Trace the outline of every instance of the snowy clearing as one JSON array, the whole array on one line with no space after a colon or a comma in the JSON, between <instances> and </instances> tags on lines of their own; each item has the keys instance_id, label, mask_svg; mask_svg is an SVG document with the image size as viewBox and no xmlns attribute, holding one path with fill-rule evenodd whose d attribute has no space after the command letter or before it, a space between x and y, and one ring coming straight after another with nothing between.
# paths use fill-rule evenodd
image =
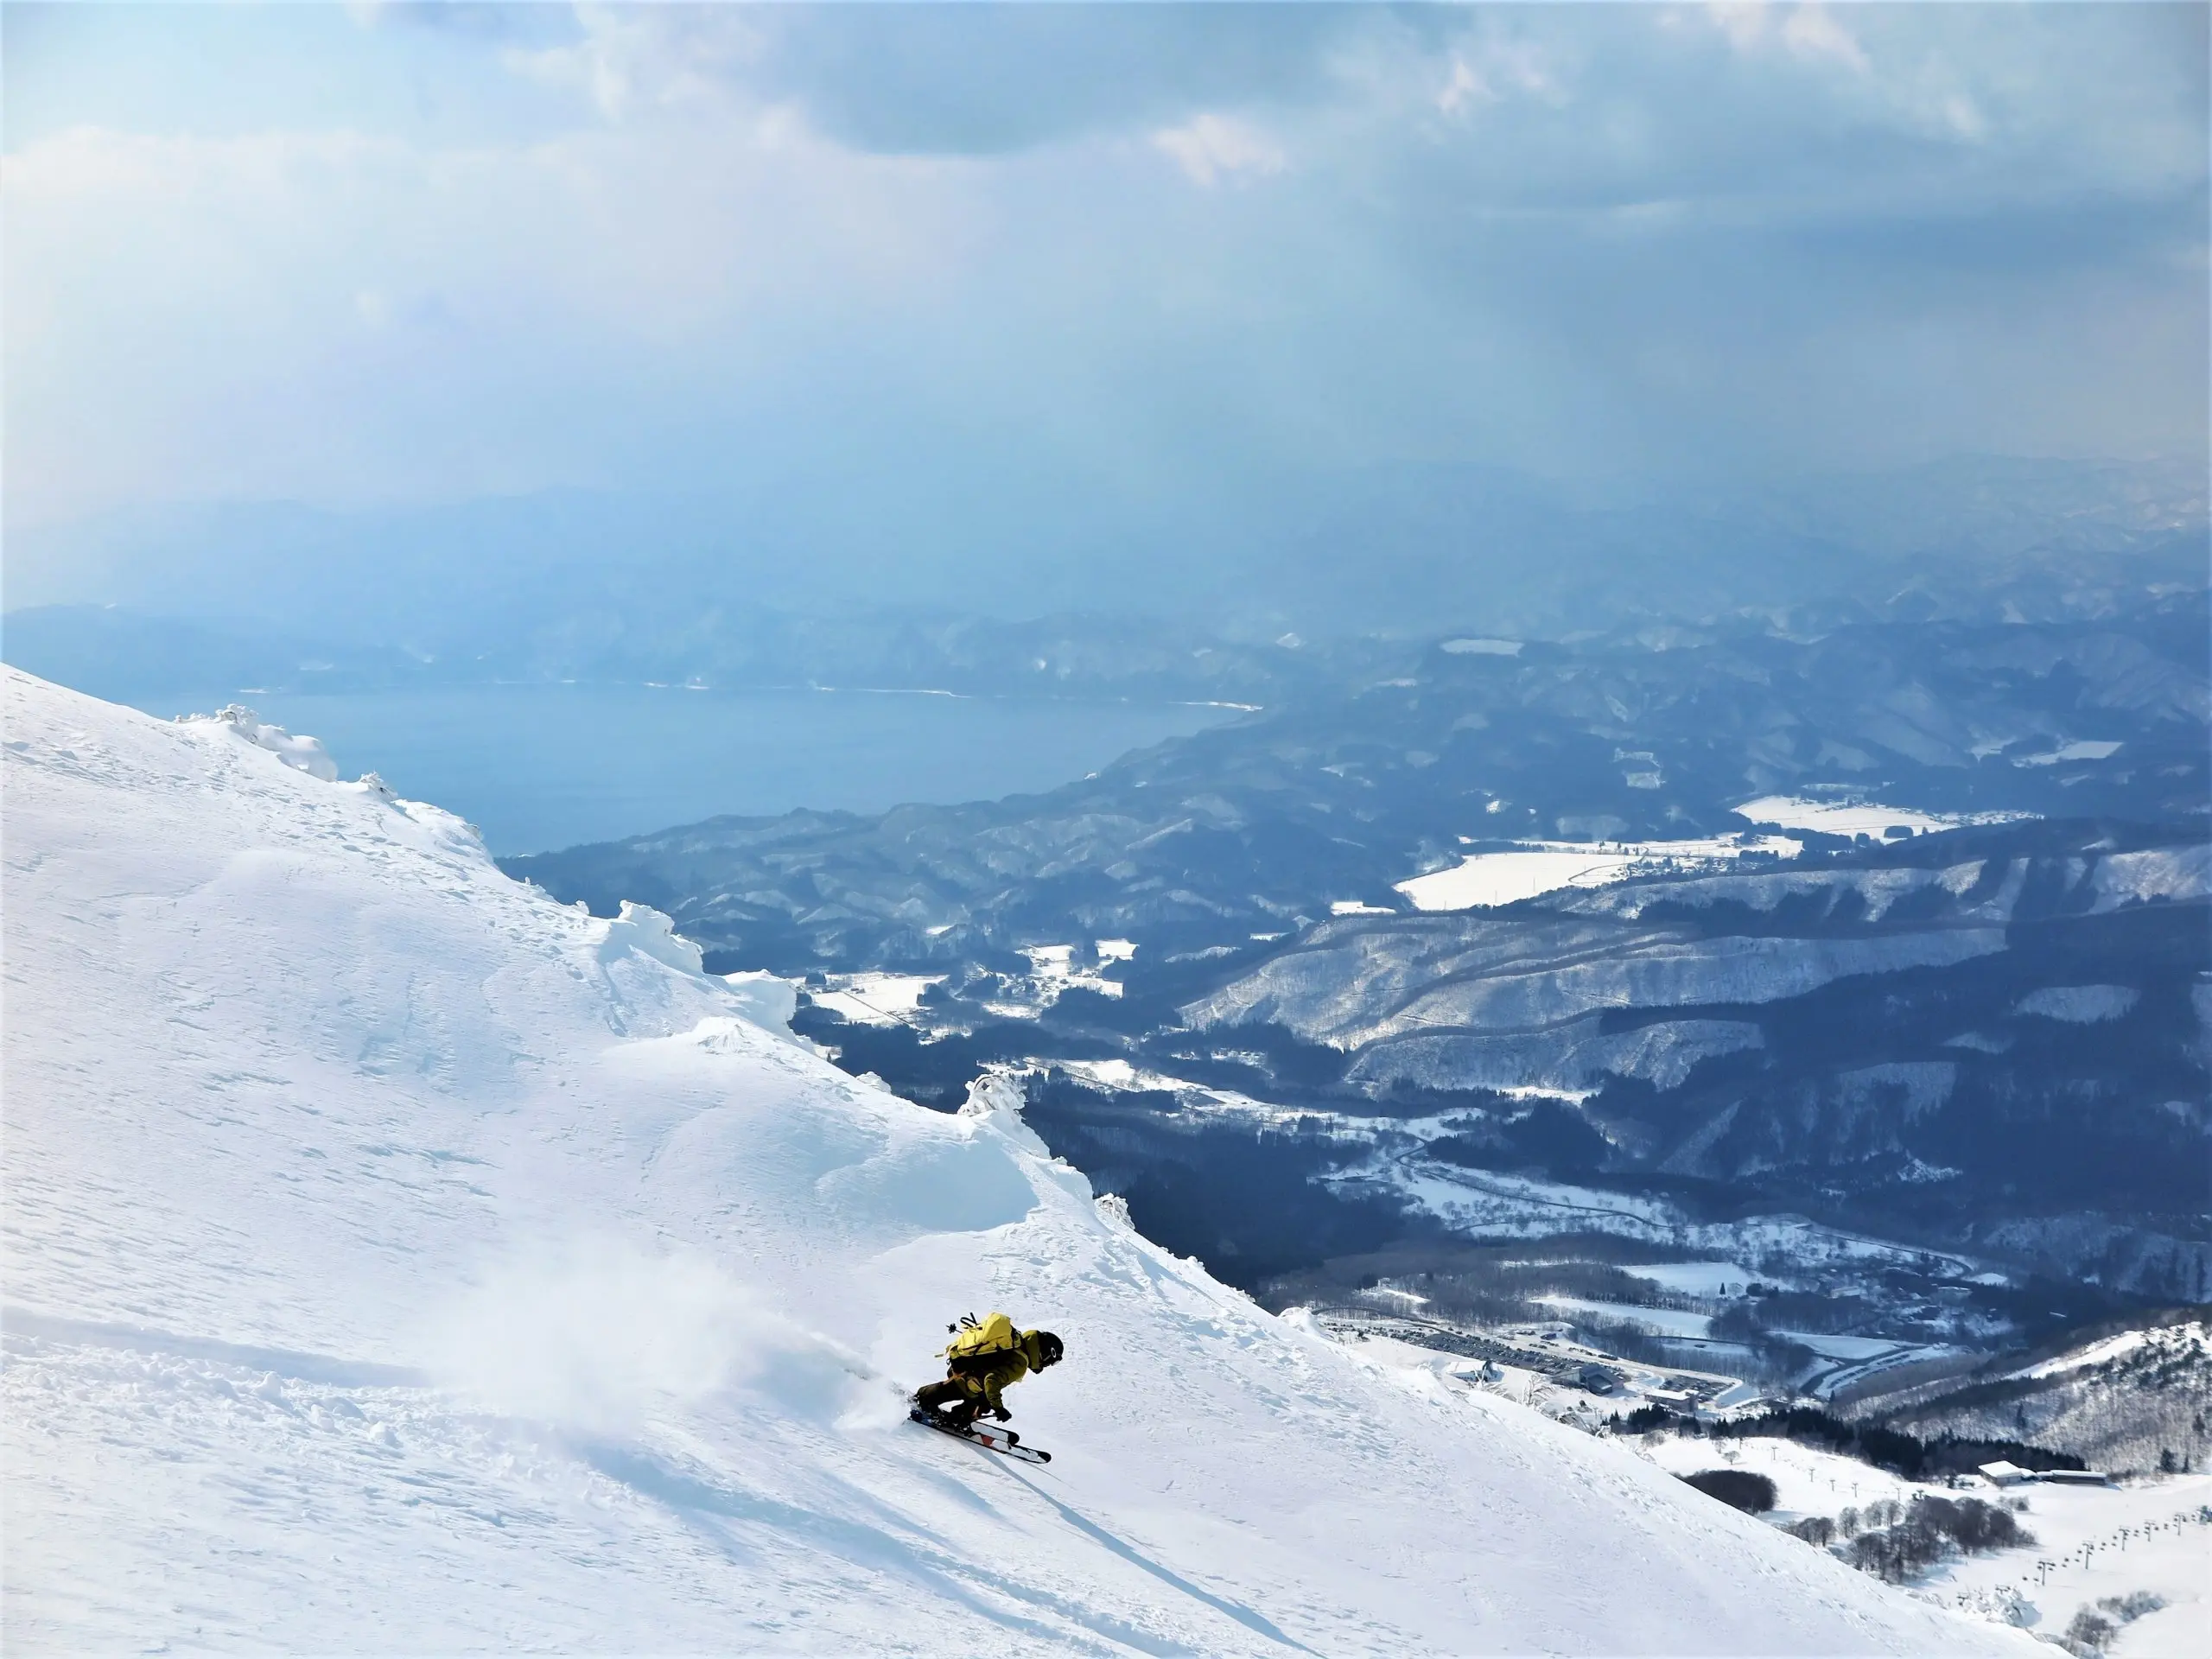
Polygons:
<instances>
[{"instance_id":1,"label":"snowy clearing","mask_svg":"<svg viewBox=\"0 0 2212 1659\"><path fill-rule=\"evenodd\" d=\"M1703 1339L1710 1336L1711 1316L1694 1312L1595 1301L1561 1294L1548 1294L1536 1299L1540 1303L1595 1319L1608 1324L1630 1325L1658 1335Z\"/></svg>"},{"instance_id":2,"label":"snowy clearing","mask_svg":"<svg viewBox=\"0 0 2212 1659\"><path fill-rule=\"evenodd\" d=\"M1818 1516L1834 1518L1845 1509L1885 1500L1909 1503L1916 1491L1927 1490L1864 1462L1783 1439L1770 1437L1715 1438L1655 1434L1629 1440L1660 1466L1678 1477L1715 1468L1733 1468L1765 1476L1777 1484L1777 1519Z\"/></svg>"},{"instance_id":3,"label":"snowy clearing","mask_svg":"<svg viewBox=\"0 0 2212 1659\"><path fill-rule=\"evenodd\" d=\"M1880 1357L1905 1345L1893 1339L1783 1331L1777 1331L1774 1335L1799 1344L1823 1358L1859 1362Z\"/></svg>"},{"instance_id":4,"label":"snowy clearing","mask_svg":"<svg viewBox=\"0 0 2212 1659\"><path fill-rule=\"evenodd\" d=\"M2135 1007L2140 994L2135 988L2111 985L2044 987L2018 1000L2014 1012L2076 1024L2091 1024L2122 1018Z\"/></svg>"},{"instance_id":5,"label":"snowy clearing","mask_svg":"<svg viewBox=\"0 0 2212 1659\"><path fill-rule=\"evenodd\" d=\"M1687 1262L1623 1266L1622 1271L1679 1294L1720 1298L1743 1295L1750 1283L1763 1283L1783 1288L1796 1288L1795 1284L1781 1276L1755 1272L1732 1262Z\"/></svg>"},{"instance_id":6,"label":"snowy clearing","mask_svg":"<svg viewBox=\"0 0 2212 1659\"><path fill-rule=\"evenodd\" d=\"M4 1612L10 1651L141 1650L968 1653L998 1643L1085 1653L2028 1653L2012 1636L1929 1609L1685 1488L1643 1460L1503 1402L1411 1389L1136 1236L1027 1129L988 1079L962 1116L931 1114L844 1075L771 1029L651 910L598 920L504 877L457 818L301 771L224 724L167 725L7 671L5 680L8 1160ZM906 1423L902 1403L954 1314L996 1306L1064 1333L1069 1361L1009 1397L1049 1468L1021 1467Z\"/></svg>"},{"instance_id":7,"label":"snowy clearing","mask_svg":"<svg viewBox=\"0 0 2212 1659\"><path fill-rule=\"evenodd\" d=\"M2049 1359L2005 1374L2007 1380L2040 1379L2112 1363L2150 1346L2166 1352L2202 1347L2212 1341L2212 1329L2202 1321L2186 1321L2173 1325L2126 1331Z\"/></svg>"},{"instance_id":8,"label":"snowy clearing","mask_svg":"<svg viewBox=\"0 0 2212 1659\"><path fill-rule=\"evenodd\" d=\"M1506 905L1565 888L1604 887L1647 874L1689 873L1723 869L1748 853L1792 858L1802 851L1802 843L1778 836L1733 836L1674 841L1586 843L1548 842L1528 843L1513 850L1467 855L1459 865L1402 881L1395 887L1423 912L1442 912Z\"/></svg>"},{"instance_id":9,"label":"snowy clearing","mask_svg":"<svg viewBox=\"0 0 2212 1659\"><path fill-rule=\"evenodd\" d=\"M1936 1568L1921 1592L1940 1604L1953 1605L2008 1592L2019 1597L2030 1614L2025 1628L2054 1637L2064 1632L2077 1612L2101 1599L2148 1592L2163 1599L2166 1607L2126 1626L2105 1649L2112 1659L2206 1659L2212 1650L2212 1476L2202 1474L2146 1479L2109 1488L2036 1484L2015 1491L2027 1505L2018 1520L2037 1537L2035 1547L1961 1559Z\"/></svg>"},{"instance_id":10,"label":"snowy clearing","mask_svg":"<svg viewBox=\"0 0 2212 1659\"><path fill-rule=\"evenodd\" d=\"M829 976L827 989L811 994L813 1003L854 1022L890 1027L906 1022L918 1012L924 995L931 986L942 982L944 976L919 976L887 973L864 973Z\"/></svg>"},{"instance_id":11,"label":"snowy clearing","mask_svg":"<svg viewBox=\"0 0 2212 1659\"><path fill-rule=\"evenodd\" d=\"M2014 757L2013 765L2020 766L2044 766L2069 762L2106 760L2117 753L2123 746L2121 742L2112 741L2075 740L2045 753Z\"/></svg>"},{"instance_id":12,"label":"snowy clearing","mask_svg":"<svg viewBox=\"0 0 2212 1659\"><path fill-rule=\"evenodd\" d=\"M1121 982L1105 978L1096 968L1087 967L1075 961L1075 947L1067 944L1022 948L1022 953L1031 963L1030 982L1042 1003L1050 1004L1067 991L1081 988L1118 999L1124 992ZM1135 947L1128 941L1100 941L1096 953L1100 964L1132 959ZM1107 948L1128 945L1128 954Z\"/></svg>"},{"instance_id":13,"label":"snowy clearing","mask_svg":"<svg viewBox=\"0 0 2212 1659\"><path fill-rule=\"evenodd\" d=\"M2035 816L2019 812L1941 814L1878 804L1812 800L1798 797L1769 796L1747 802L1732 810L1751 823L1844 836L1864 835L1882 840L1891 828L1903 827L1918 835L1971 824L2008 822Z\"/></svg>"},{"instance_id":14,"label":"snowy clearing","mask_svg":"<svg viewBox=\"0 0 2212 1659\"><path fill-rule=\"evenodd\" d=\"M1718 1467L1764 1474L1777 1486L1777 1525L1809 1516L1835 1520L1843 1511L1885 1500L1909 1507L1916 1496L1970 1497L2018 1507L2017 1519L2035 1537L2033 1545L1951 1559L1935 1567L1914 1590L1930 1602L1988 1618L2009 1611L2028 1630L2054 1637L2065 1631L2078 1611L2101 1599L2149 1592L2167 1602L2164 1609L2126 1625L2105 1650L2115 1659L2204 1659L2212 1655L2212 1475L2151 1478L2112 1487L2032 1484L2002 1493L1975 1481L1965 1491L1912 1483L1855 1459L1777 1438L1707 1439L1662 1434L1626 1441L1677 1477Z\"/></svg>"}]
</instances>

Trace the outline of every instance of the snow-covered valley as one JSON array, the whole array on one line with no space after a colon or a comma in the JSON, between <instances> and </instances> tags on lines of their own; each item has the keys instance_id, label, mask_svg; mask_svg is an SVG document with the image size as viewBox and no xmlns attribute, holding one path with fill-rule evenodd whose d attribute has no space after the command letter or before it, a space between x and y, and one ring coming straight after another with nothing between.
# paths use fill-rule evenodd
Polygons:
<instances>
[{"instance_id":1,"label":"snow-covered valley","mask_svg":"<svg viewBox=\"0 0 2212 1659\"><path fill-rule=\"evenodd\" d=\"M2201 1180L2212 962L2207 957L2202 601L2196 591L2125 603L2094 623L1764 622L1528 642L1513 653L1433 645L1338 672L1334 688L1135 755L1046 796L886 813L715 820L505 865L607 918L630 899L665 908L715 969L763 969L802 983L793 1025L847 1071L948 1112L985 1067L1017 1077L1046 1144L1127 1201L1141 1229L1277 1308L1276 1280L1446 1232L1469 1243L1589 1232L1732 1255L1753 1243L1708 1230L1777 1217L1972 1263L1954 1278L1827 1272L1782 1252L1744 1262L1820 1307L1758 1296L1738 1311L1768 1335L1801 1330L1997 1355L2126 1313L2201 1300L2212 1282ZM2049 766L2015 763L2089 741L2118 749ZM1535 1319L1526 1305L1492 1309L1483 1323ZM1764 1381L1797 1376L1799 1361L1777 1356Z\"/></svg>"},{"instance_id":2,"label":"snow-covered valley","mask_svg":"<svg viewBox=\"0 0 2212 1659\"><path fill-rule=\"evenodd\" d=\"M2011 1652L2022 1637L1930 1611L1694 1492L1641 1460L1503 1402L1415 1387L1232 1292L1128 1230L988 1087L965 1115L931 1114L842 1073L747 1014L762 999L709 976L655 912L599 920L500 874L457 818L300 770L233 723L161 721L7 675L6 1640L10 1649L967 1651L997 1635L1084 1652ZM1070 1361L1012 1399L1050 1469L1022 1469L907 1425L902 1405L950 1317L988 1304L1065 1334Z\"/></svg>"}]
</instances>

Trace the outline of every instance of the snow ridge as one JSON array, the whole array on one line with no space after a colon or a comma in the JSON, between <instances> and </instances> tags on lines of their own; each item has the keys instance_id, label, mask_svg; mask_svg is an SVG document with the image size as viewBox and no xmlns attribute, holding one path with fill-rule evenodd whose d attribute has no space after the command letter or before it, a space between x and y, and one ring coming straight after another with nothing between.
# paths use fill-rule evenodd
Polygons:
<instances>
[{"instance_id":1,"label":"snow ridge","mask_svg":"<svg viewBox=\"0 0 2212 1659\"><path fill-rule=\"evenodd\" d=\"M710 977L656 912L595 920L499 873L459 819L315 766L231 721L160 722L6 671L6 1625L11 1648L963 1653L1004 1637L1071 1652L2028 1652L2022 1637L1923 1607L1689 1490L1630 1454L1433 1377L1408 1381L1252 1304L1135 1233L1022 1124L1010 1092L984 1079L961 1115L933 1115L843 1075L773 1029L774 995ZM954 1314L993 1306L1065 1334L1070 1361L1011 1395L1026 1433L1057 1454L1049 1470L1020 1469L904 1423L902 1401Z\"/></svg>"}]
</instances>

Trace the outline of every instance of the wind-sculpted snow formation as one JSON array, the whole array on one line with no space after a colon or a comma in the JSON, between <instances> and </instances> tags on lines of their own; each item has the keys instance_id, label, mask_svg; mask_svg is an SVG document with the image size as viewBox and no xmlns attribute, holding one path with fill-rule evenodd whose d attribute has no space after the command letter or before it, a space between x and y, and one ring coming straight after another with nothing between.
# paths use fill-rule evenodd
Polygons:
<instances>
[{"instance_id":1,"label":"wind-sculpted snow formation","mask_svg":"<svg viewBox=\"0 0 2212 1659\"><path fill-rule=\"evenodd\" d=\"M1498 1402L1414 1387L1248 1301L1128 1230L986 1090L971 1114L934 1115L837 1072L787 1035L743 1017L774 1001L708 976L652 912L596 920L496 871L465 824L372 786L311 777L224 722L167 724L7 675L7 1640L11 1652L124 1649L970 1652L1001 1642L1089 1652L2028 1652L2016 1633L1955 1622L1689 1490L1640 1460ZM902 1403L951 1313L992 1306L1065 1333L1069 1363L1019 1390L1020 1426L1057 1454L1049 1470L1018 1468L905 1423Z\"/></svg>"}]
</instances>

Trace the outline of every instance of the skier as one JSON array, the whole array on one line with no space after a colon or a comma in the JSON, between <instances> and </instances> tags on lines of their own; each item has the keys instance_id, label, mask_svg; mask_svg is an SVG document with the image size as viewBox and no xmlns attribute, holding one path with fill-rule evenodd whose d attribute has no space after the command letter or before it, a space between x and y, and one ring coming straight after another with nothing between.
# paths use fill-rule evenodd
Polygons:
<instances>
[{"instance_id":1,"label":"skier","mask_svg":"<svg viewBox=\"0 0 2212 1659\"><path fill-rule=\"evenodd\" d=\"M953 1330L956 1338L944 1351L950 1375L943 1381L921 1388L913 1397L915 1406L958 1431L966 1431L980 1414L989 1414L1003 1423L1012 1416L1001 1400L1002 1390L1033 1371L1040 1371L1061 1360L1065 1345L1055 1333L1039 1329L1016 1332L1008 1316L995 1312L980 1323L971 1315Z\"/></svg>"}]
</instances>

